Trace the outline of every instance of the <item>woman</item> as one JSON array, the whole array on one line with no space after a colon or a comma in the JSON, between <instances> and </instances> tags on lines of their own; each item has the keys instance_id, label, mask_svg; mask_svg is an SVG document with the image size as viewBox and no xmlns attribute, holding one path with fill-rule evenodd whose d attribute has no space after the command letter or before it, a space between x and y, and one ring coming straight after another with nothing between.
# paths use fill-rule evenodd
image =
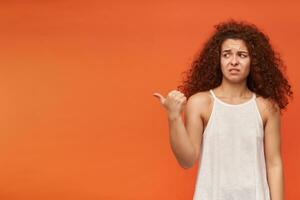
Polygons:
<instances>
[{"instance_id":1,"label":"woman","mask_svg":"<svg viewBox=\"0 0 300 200\"><path fill-rule=\"evenodd\" d=\"M187 71L182 85L178 86L177 90L171 90L165 98L159 93L153 94L167 110L172 151L181 166L186 169L192 167L199 158L199 167L195 187L194 200L284 200L284 185L283 164L281 155L280 126L280 117L288 102L288 97L292 97L291 87L284 74L284 66L279 54L274 51L267 36L254 25L243 21L228 20L215 26L215 31L205 44L202 50L192 63L191 68ZM183 123L182 114L185 108L185 119Z\"/></svg>"}]
</instances>

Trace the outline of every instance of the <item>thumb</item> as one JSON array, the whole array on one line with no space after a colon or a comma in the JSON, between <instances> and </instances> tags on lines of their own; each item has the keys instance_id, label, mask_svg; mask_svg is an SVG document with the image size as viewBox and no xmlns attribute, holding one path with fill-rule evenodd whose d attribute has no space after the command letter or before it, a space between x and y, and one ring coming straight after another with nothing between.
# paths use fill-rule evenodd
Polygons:
<instances>
[{"instance_id":1,"label":"thumb","mask_svg":"<svg viewBox=\"0 0 300 200\"><path fill-rule=\"evenodd\" d=\"M164 105L165 99L161 94L157 93L153 93L153 96L157 97L160 101L162 105L163 103Z\"/></svg>"}]
</instances>

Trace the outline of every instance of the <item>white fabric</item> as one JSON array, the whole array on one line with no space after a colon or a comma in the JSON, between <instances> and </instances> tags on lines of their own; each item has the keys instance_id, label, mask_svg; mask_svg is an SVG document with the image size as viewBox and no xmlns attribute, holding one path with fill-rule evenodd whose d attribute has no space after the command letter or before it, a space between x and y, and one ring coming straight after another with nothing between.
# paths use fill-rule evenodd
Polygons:
<instances>
[{"instance_id":1,"label":"white fabric","mask_svg":"<svg viewBox=\"0 0 300 200\"><path fill-rule=\"evenodd\" d=\"M270 200L269 186L267 180L266 166L265 161L263 136L264 138L263 122L256 103L256 96L254 92L252 99L240 104L229 104L216 97L212 89L210 91L214 100L212 112L205 129L203 135L201 150L193 200Z\"/></svg>"}]
</instances>

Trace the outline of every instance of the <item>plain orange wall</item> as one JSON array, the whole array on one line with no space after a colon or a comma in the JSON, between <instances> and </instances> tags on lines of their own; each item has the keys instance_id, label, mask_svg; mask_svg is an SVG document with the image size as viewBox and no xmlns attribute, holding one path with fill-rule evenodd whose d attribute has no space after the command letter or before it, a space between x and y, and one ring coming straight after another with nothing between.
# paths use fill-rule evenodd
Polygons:
<instances>
[{"instance_id":1,"label":"plain orange wall","mask_svg":"<svg viewBox=\"0 0 300 200\"><path fill-rule=\"evenodd\" d=\"M198 164L189 170L181 169L170 149L166 113L152 94L154 92L165 94L176 87L180 82L182 72L188 68L191 61L213 29L213 25L229 18L243 19L256 24L269 36L274 47L282 56L287 66L288 77L293 87L295 99L289 106L282 119L282 139L286 184L286 196L288 200L300 198L299 187L300 181L298 156L300 152L299 143L299 98L300 72L299 67L300 3L283 1L211 1L77 1L66 0L58 1L30 1L0 1L0 64L0 131L0 200L95 200L157 200L161 199L183 200L192 199Z\"/></svg>"}]
</instances>

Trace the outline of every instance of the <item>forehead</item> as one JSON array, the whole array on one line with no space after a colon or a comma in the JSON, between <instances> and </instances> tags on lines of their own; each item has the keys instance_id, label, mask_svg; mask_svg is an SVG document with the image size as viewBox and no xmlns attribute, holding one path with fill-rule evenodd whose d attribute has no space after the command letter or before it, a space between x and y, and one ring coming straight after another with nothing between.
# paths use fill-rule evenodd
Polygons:
<instances>
[{"instance_id":1,"label":"forehead","mask_svg":"<svg viewBox=\"0 0 300 200\"><path fill-rule=\"evenodd\" d=\"M242 50L247 51L247 47L245 42L243 40L239 39L227 39L222 43L221 48L222 50L233 49L238 50Z\"/></svg>"}]
</instances>

